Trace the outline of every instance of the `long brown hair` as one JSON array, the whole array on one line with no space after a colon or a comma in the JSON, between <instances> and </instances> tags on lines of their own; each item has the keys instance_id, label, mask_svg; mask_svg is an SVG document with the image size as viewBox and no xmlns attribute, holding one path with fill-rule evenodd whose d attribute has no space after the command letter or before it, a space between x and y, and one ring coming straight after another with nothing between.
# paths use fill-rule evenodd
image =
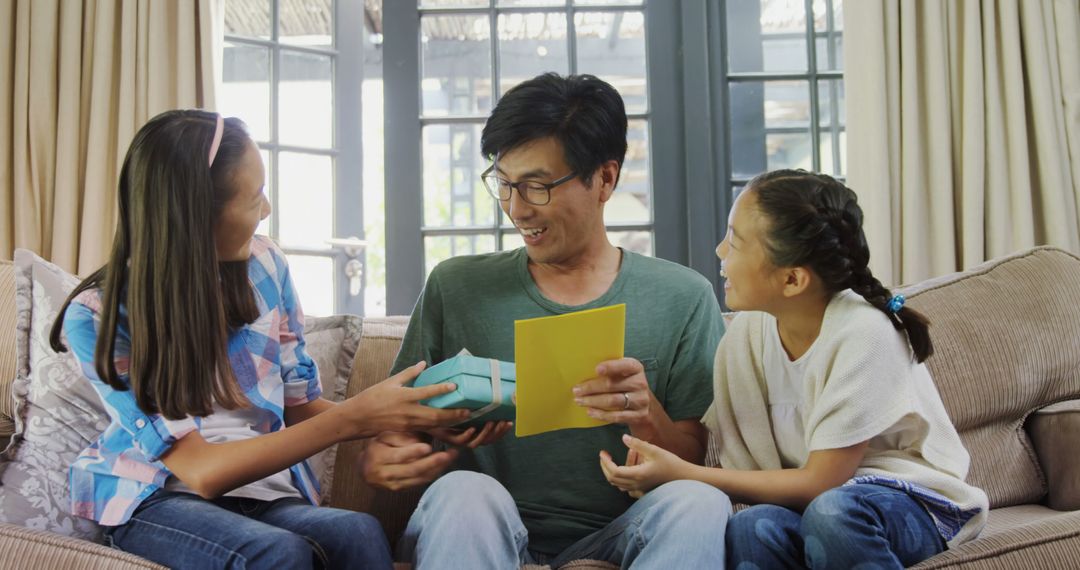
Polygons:
<instances>
[{"instance_id":1,"label":"long brown hair","mask_svg":"<svg viewBox=\"0 0 1080 570\"><path fill-rule=\"evenodd\" d=\"M102 288L104 302L93 362L98 376L116 390L132 390L142 411L161 414L170 419L211 414L215 402L229 410L249 405L239 387L229 361L227 347L229 331L254 321L259 313L247 275L247 261L221 263L218 258L214 230L224 205L235 192L232 178L250 140L242 121L234 118L225 119L220 147L211 168L208 158L218 115L200 110L165 111L150 120L136 134L123 163L118 184L119 217L108 263L81 282L68 298L52 328L50 339L54 351L67 351L60 338L65 312L72 299L87 289ZM130 336L129 382L124 382L116 370L114 357L119 323L125 312Z\"/></svg>"},{"instance_id":2,"label":"long brown hair","mask_svg":"<svg viewBox=\"0 0 1080 570\"><path fill-rule=\"evenodd\" d=\"M907 306L895 311L888 308L893 295L872 273L869 267L870 252L862 226L863 214L854 191L830 176L799 170L778 170L760 175L749 182L746 188L756 194L758 207L768 221L769 228L766 233L766 248L773 264L779 267L808 266L821 279L831 294L849 288L885 314L896 329L905 331L916 360L921 363L931 356L934 350L928 329L930 322L923 314Z\"/></svg>"}]
</instances>

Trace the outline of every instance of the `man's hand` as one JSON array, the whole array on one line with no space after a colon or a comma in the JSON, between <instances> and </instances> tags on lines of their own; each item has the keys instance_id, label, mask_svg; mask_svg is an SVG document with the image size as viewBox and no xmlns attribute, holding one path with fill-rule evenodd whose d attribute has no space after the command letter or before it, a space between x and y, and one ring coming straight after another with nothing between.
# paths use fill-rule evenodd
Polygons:
<instances>
[{"instance_id":1,"label":"man's hand","mask_svg":"<svg viewBox=\"0 0 1080 570\"><path fill-rule=\"evenodd\" d=\"M644 494L656 487L670 481L688 478L693 465L672 453L652 444L625 434L623 440L630 450L626 466L618 466L607 451L600 451L600 464L606 478L612 485L636 498L640 498Z\"/></svg>"},{"instance_id":2,"label":"man's hand","mask_svg":"<svg viewBox=\"0 0 1080 570\"><path fill-rule=\"evenodd\" d=\"M410 432L383 432L370 441L361 458L361 469L364 479L369 485L393 491L406 489L429 483L438 477L450 467L459 453L455 450L434 452L431 445L424 442L418 434Z\"/></svg>"},{"instance_id":3,"label":"man's hand","mask_svg":"<svg viewBox=\"0 0 1080 570\"><path fill-rule=\"evenodd\" d=\"M428 433L437 439L454 446L474 449L480 446L497 442L514 426L512 421L499 421L497 422L486 422L480 430L475 427L470 427L466 429L442 428L428 430Z\"/></svg>"},{"instance_id":4,"label":"man's hand","mask_svg":"<svg viewBox=\"0 0 1080 570\"><path fill-rule=\"evenodd\" d=\"M651 407L658 405L649 387L642 364L634 358L623 358L616 360L606 361L598 365L596 369L598 377L586 381L573 388L575 403L586 408L589 416L602 421L632 425L643 423L649 419Z\"/></svg>"}]
</instances>

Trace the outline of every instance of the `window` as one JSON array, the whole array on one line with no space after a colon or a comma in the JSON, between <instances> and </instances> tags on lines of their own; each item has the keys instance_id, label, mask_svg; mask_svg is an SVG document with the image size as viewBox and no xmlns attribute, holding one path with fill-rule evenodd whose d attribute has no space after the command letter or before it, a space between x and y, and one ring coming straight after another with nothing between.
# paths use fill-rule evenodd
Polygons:
<instances>
[{"instance_id":1,"label":"window","mask_svg":"<svg viewBox=\"0 0 1080 570\"><path fill-rule=\"evenodd\" d=\"M363 34L336 34L339 26L363 31L361 8L354 3L329 0L226 0L225 5L225 36L219 108L224 115L243 118L262 153L267 172L267 192L273 215L260 226L259 232L275 238L289 257L291 272L307 314L319 315L363 311L364 235L361 192L360 105L338 105L339 100L359 100Z\"/></svg>"},{"instance_id":2,"label":"window","mask_svg":"<svg viewBox=\"0 0 1080 570\"><path fill-rule=\"evenodd\" d=\"M220 99L222 111L245 118L265 156L274 215L264 228L288 252L306 311L312 314L344 312L372 315L410 313L428 271L450 256L512 249L522 242L478 177L488 165L480 155L480 133L488 114L504 93L519 82L546 71L595 74L615 85L625 99L629 116L629 147L618 190L605 212L612 243L687 265L720 284L714 248L725 231L727 214L735 195L753 175L775 168L806 168L843 177L846 171L842 45L842 0L730 0L719 2L680 2L629 0L226 0L225 64Z\"/></svg>"},{"instance_id":3,"label":"window","mask_svg":"<svg viewBox=\"0 0 1080 570\"><path fill-rule=\"evenodd\" d=\"M727 2L727 86L729 106L730 191L737 192L753 176L764 171L782 168L802 168L843 178L845 171L846 140L843 109L842 50L842 0L755 0Z\"/></svg>"},{"instance_id":4,"label":"window","mask_svg":"<svg viewBox=\"0 0 1080 570\"><path fill-rule=\"evenodd\" d=\"M406 66L385 67L387 89L418 94L415 101L408 97L387 101L387 118L401 126L387 133L387 148L404 149L418 161L389 163L387 217L399 228L388 233L388 279L405 285L391 288L388 305L394 314L409 311L426 274L439 262L456 255L490 252L520 247L522 239L481 184L480 174L488 166L480 154L480 135L486 118L502 94L520 82L544 72L596 74L616 87L625 99L629 119L628 150L617 192L605 209L610 239L617 245L646 254L653 254L653 221L649 138L650 134L649 91L646 57L645 11L641 0L616 1L610 0L404 0L400 3L384 2L387 42L384 50Z\"/></svg>"}]
</instances>

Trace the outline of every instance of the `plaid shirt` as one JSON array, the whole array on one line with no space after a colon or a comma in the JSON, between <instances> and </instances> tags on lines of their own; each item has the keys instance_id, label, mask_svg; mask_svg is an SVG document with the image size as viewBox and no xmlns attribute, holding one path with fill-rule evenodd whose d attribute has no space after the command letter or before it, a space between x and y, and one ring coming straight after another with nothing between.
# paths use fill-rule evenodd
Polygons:
<instances>
[{"instance_id":1,"label":"plaid shirt","mask_svg":"<svg viewBox=\"0 0 1080 570\"><path fill-rule=\"evenodd\" d=\"M176 441L191 432L200 429L201 417L172 420L140 410L131 390L115 390L99 378L94 367L94 351L101 324L101 289L89 289L75 298L65 313L64 326L68 345L79 361L83 372L99 394L112 422L99 438L79 455L70 469L72 513L108 526L124 525L140 502L164 485L171 473L160 460ZM284 407L300 405L313 401L322 394L316 365L306 352L303 336L304 317L293 287L284 253L267 238L258 236L253 240L248 272L260 313L258 320L228 336L228 356L238 382L251 404L273 413L265 414L270 420L252 427L263 434L284 429ZM114 362L121 381L128 382L130 340L126 307L121 305ZM313 505L319 502L318 483L306 461L290 467L293 484Z\"/></svg>"}]
</instances>

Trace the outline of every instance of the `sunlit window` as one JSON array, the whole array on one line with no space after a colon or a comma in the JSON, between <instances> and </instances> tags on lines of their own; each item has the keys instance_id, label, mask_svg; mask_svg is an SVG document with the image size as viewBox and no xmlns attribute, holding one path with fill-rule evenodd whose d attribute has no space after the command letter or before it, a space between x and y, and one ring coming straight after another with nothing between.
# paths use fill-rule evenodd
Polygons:
<instances>
[{"instance_id":1,"label":"sunlit window","mask_svg":"<svg viewBox=\"0 0 1080 570\"><path fill-rule=\"evenodd\" d=\"M594 74L611 83L623 95L629 116L629 147L619 187L604 210L611 240L615 244L647 255L653 252L653 226L649 156L649 111L645 43L645 20L642 1L554 1L420 0L420 84L422 137L423 247L425 271L451 256L510 249L522 246L522 239L481 184L479 174L488 166L480 155L480 135L485 119L501 95L518 83L545 72Z\"/></svg>"},{"instance_id":2,"label":"sunlit window","mask_svg":"<svg viewBox=\"0 0 1080 570\"><path fill-rule=\"evenodd\" d=\"M842 77L842 0L758 0L726 3L731 176L730 188L735 193L752 177L764 171L782 168L801 168L843 177L845 173L846 138L844 119L844 89Z\"/></svg>"},{"instance_id":3,"label":"sunlit window","mask_svg":"<svg viewBox=\"0 0 1080 570\"><path fill-rule=\"evenodd\" d=\"M225 0L224 5L225 36L221 87L217 103L222 114L243 118L263 154L267 175L267 193L272 205L272 216L261 224L257 232L273 237L289 256L291 272L306 313L316 315L362 311L364 250L361 245L364 229L360 206L360 180L343 180L344 167L360 160L360 143L342 124L350 115L342 111L338 99L341 80L359 76L360 70L347 65L339 69L343 61L359 60L363 49L342 52L336 30L351 4L329 0ZM350 102L360 108L359 88ZM351 31L368 37L361 25Z\"/></svg>"}]
</instances>

